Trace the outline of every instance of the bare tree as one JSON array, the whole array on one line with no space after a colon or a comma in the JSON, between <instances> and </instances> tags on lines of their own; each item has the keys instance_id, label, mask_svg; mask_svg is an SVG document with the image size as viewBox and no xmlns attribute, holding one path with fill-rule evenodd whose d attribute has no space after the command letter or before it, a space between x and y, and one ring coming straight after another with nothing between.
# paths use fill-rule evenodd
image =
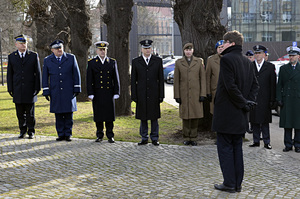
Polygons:
<instances>
[{"instance_id":1,"label":"bare tree","mask_svg":"<svg viewBox=\"0 0 300 199\"><path fill-rule=\"evenodd\" d=\"M107 9L107 13L103 15L103 21L107 24L108 32L108 42L110 43L108 53L110 56L116 58L118 64L118 68L120 76L120 85L121 93L120 97L116 102L116 115L132 115L131 108L130 86L129 63L129 33L131 29L131 26L133 14L132 12L133 0L107 0L106 3Z\"/></svg>"}]
</instances>

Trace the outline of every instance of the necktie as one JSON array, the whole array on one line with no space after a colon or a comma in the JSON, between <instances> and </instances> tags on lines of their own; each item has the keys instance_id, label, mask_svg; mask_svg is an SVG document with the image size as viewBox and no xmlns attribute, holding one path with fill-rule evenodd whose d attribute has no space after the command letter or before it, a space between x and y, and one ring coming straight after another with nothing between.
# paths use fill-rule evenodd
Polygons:
<instances>
[{"instance_id":1,"label":"necktie","mask_svg":"<svg viewBox=\"0 0 300 199\"><path fill-rule=\"evenodd\" d=\"M60 58L57 58L57 61L60 62Z\"/></svg>"},{"instance_id":2,"label":"necktie","mask_svg":"<svg viewBox=\"0 0 300 199\"><path fill-rule=\"evenodd\" d=\"M148 65L148 58L146 58L146 62Z\"/></svg>"},{"instance_id":3,"label":"necktie","mask_svg":"<svg viewBox=\"0 0 300 199\"><path fill-rule=\"evenodd\" d=\"M294 64L293 69L295 69L296 65L295 66Z\"/></svg>"}]
</instances>

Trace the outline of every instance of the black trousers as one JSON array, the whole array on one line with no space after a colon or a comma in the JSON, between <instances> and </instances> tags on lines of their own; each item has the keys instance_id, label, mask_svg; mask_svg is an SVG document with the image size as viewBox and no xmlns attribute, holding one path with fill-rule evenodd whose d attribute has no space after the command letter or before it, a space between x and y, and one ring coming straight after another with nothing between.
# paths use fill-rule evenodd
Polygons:
<instances>
[{"instance_id":1,"label":"black trousers","mask_svg":"<svg viewBox=\"0 0 300 199\"><path fill-rule=\"evenodd\" d=\"M15 104L18 121L19 124L20 134L25 134L27 131L28 135L31 135L35 133L35 117L34 110L35 108L34 103L25 104L21 103L22 104Z\"/></svg>"},{"instance_id":2,"label":"black trousers","mask_svg":"<svg viewBox=\"0 0 300 199\"><path fill-rule=\"evenodd\" d=\"M108 139L113 138L114 136L113 129L114 125L113 121L105 121L106 135ZM104 135L103 128L104 130L104 126L103 123L105 122L96 122L96 126L97 130L96 134L97 138L101 138L102 139Z\"/></svg>"},{"instance_id":3,"label":"black trousers","mask_svg":"<svg viewBox=\"0 0 300 199\"><path fill-rule=\"evenodd\" d=\"M270 136L269 123L265 123L259 124L255 123L251 123L251 124L253 131L253 142L256 143L260 143L260 136L262 133L263 140L265 145L266 144L270 144Z\"/></svg>"},{"instance_id":4,"label":"black trousers","mask_svg":"<svg viewBox=\"0 0 300 199\"><path fill-rule=\"evenodd\" d=\"M153 141L157 141L159 137L159 126L157 118L156 120L151 120L151 126L150 139ZM142 138L142 140L148 140L149 136L148 133L148 120L141 120L140 127L140 134Z\"/></svg>"},{"instance_id":5,"label":"black trousers","mask_svg":"<svg viewBox=\"0 0 300 199\"><path fill-rule=\"evenodd\" d=\"M217 133L217 147L219 160L221 169L223 176L224 179L223 184L230 187L236 188L241 186L244 174L243 152L242 149L242 136L245 134L227 134Z\"/></svg>"},{"instance_id":6,"label":"black trousers","mask_svg":"<svg viewBox=\"0 0 300 199\"><path fill-rule=\"evenodd\" d=\"M59 137L63 137L63 136L67 137L72 136L73 117L73 112L68 112L70 113L55 113L56 123L56 129Z\"/></svg>"},{"instance_id":7,"label":"black trousers","mask_svg":"<svg viewBox=\"0 0 300 199\"><path fill-rule=\"evenodd\" d=\"M300 148L300 129L294 129L294 140L292 138L292 131L293 129L291 128L284 128L284 145L289 148L292 148L293 145L295 148Z\"/></svg>"}]
</instances>

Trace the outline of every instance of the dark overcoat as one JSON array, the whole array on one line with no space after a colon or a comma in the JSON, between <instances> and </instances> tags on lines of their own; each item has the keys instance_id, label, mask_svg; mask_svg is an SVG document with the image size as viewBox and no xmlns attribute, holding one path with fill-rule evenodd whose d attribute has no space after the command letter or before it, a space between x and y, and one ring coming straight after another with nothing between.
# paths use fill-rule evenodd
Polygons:
<instances>
[{"instance_id":1,"label":"dark overcoat","mask_svg":"<svg viewBox=\"0 0 300 199\"><path fill-rule=\"evenodd\" d=\"M283 128L291 128L300 129L300 66L299 62L298 62L295 69L292 69L292 67L290 63L284 65L280 67L279 75L278 80L277 86L276 99L283 102L283 106L280 111L280 119L279 126Z\"/></svg>"},{"instance_id":2,"label":"dark overcoat","mask_svg":"<svg viewBox=\"0 0 300 199\"><path fill-rule=\"evenodd\" d=\"M222 57L220 61L220 71L219 78L215 100L212 129L216 132L227 134L244 134L248 125L247 113L242 109L247 104L247 100L255 101L258 91L259 87L254 73L253 64L249 59L242 54L242 47L238 45L233 46L229 47L222 52Z\"/></svg>"},{"instance_id":3,"label":"dark overcoat","mask_svg":"<svg viewBox=\"0 0 300 199\"><path fill-rule=\"evenodd\" d=\"M110 58L106 58L103 65L101 61L98 56L88 61L87 74L86 83L87 81L87 91L88 95L94 95L93 102L92 100L93 106L94 120L95 122L108 121L115 121L115 108L113 95L120 95L119 74L118 75L117 63L115 59Z\"/></svg>"},{"instance_id":4,"label":"dark overcoat","mask_svg":"<svg viewBox=\"0 0 300 199\"><path fill-rule=\"evenodd\" d=\"M41 72L38 54L27 49L23 62L19 55L18 51L13 52L8 56L7 77L7 84L8 92L13 92L13 103L33 103L37 101L37 96L33 94L37 94L41 89Z\"/></svg>"},{"instance_id":5,"label":"dark overcoat","mask_svg":"<svg viewBox=\"0 0 300 199\"><path fill-rule=\"evenodd\" d=\"M131 99L136 102L136 118L143 120L154 120L160 118L161 115L160 110L160 103L159 98L164 99L164 83L163 70L162 59L158 57L152 55L148 65L145 62L142 56L136 58L132 60L131 81Z\"/></svg>"},{"instance_id":6,"label":"dark overcoat","mask_svg":"<svg viewBox=\"0 0 300 199\"><path fill-rule=\"evenodd\" d=\"M50 113L68 113L72 112L77 111L76 97L74 97L74 93L81 93L81 84L80 73L75 55L63 52L64 53L60 62L58 61L53 53L44 59L43 72L42 80L43 96L50 95Z\"/></svg>"},{"instance_id":7,"label":"dark overcoat","mask_svg":"<svg viewBox=\"0 0 300 199\"><path fill-rule=\"evenodd\" d=\"M272 114L270 104L271 102L275 103L276 99L276 77L275 68L274 64L270 63L271 62L264 61L263 65L261 67L260 71L258 71L255 62L253 62L253 66L255 71L255 74L259 84L259 90L257 98L257 105L254 110L250 111L250 122L259 124L264 123L271 123L272 121Z\"/></svg>"}]
</instances>

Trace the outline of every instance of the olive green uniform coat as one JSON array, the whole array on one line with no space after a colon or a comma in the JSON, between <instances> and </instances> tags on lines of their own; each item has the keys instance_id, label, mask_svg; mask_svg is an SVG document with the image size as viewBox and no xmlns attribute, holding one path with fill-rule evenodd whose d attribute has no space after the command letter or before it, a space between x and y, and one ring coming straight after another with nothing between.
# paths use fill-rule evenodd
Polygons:
<instances>
[{"instance_id":1,"label":"olive green uniform coat","mask_svg":"<svg viewBox=\"0 0 300 199\"><path fill-rule=\"evenodd\" d=\"M217 88L218 81L219 77L220 67L220 63L221 55L219 54L215 54L208 57L206 69L206 90L207 94L211 94L212 96L212 102L210 102L210 113L213 114L214 108L214 100Z\"/></svg>"},{"instance_id":2,"label":"olive green uniform coat","mask_svg":"<svg viewBox=\"0 0 300 199\"><path fill-rule=\"evenodd\" d=\"M181 103L179 106L179 115L181 119L191 119L202 118L204 114L203 113L203 104L199 100L200 96L206 97L206 85L205 70L203 62L203 59L193 56L190 65L188 63L185 57L179 59L175 62L174 81L174 99L179 98L181 99Z\"/></svg>"}]
</instances>

